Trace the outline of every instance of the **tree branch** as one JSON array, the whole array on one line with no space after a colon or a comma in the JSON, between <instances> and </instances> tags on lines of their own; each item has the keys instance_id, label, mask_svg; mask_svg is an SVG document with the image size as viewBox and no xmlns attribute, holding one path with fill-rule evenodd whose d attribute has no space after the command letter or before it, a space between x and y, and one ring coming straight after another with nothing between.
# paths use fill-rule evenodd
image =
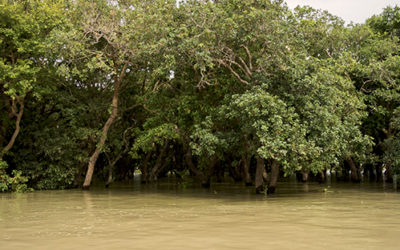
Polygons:
<instances>
[{"instance_id":1,"label":"tree branch","mask_svg":"<svg viewBox=\"0 0 400 250\"><path fill-rule=\"evenodd\" d=\"M251 54L247 46L243 45L242 46L245 50L248 57L248 64L248 68L250 72L253 71L252 58ZM244 62L243 61L244 65L246 65L247 66Z\"/></svg>"},{"instance_id":2,"label":"tree branch","mask_svg":"<svg viewBox=\"0 0 400 250\"><path fill-rule=\"evenodd\" d=\"M17 108L14 99L12 99L13 107L13 111L11 112L15 112L16 116L17 117L16 122L16 127L12 136L8 144L4 147L0 153L0 159L3 157L4 153L8 152L13 146L18 135L20 131L20 124L22 117L24 109L24 97L19 98L17 97L16 99L19 105L20 105L18 113L16 113L17 112L16 109Z\"/></svg>"},{"instance_id":3,"label":"tree branch","mask_svg":"<svg viewBox=\"0 0 400 250\"><path fill-rule=\"evenodd\" d=\"M235 71L234 71L230 65L223 61L223 60L220 59L218 60L217 61L228 69L241 83L246 85L250 85L249 82L241 78L239 74Z\"/></svg>"}]
</instances>

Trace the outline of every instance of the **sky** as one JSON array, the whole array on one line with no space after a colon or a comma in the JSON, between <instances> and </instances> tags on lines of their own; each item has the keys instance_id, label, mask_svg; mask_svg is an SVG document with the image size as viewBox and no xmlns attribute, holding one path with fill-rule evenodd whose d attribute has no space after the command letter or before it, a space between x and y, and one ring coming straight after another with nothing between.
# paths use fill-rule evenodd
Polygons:
<instances>
[{"instance_id":1,"label":"sky","mask_svg":"<svg viewBox=\"0 0 400 250\"><path fill-rule=\"evenodd\" d=\"M351 22L358 23L362 23L369 17L373 15L382 13L384 7L390 6L394 7L396 4L400 7L400 0L285 0L290 8L292 9L298 5L308 5L314 8L319 9L328 10L330 13L340 17L345 20L348 25Z\"/></svg>"}]
</instances>

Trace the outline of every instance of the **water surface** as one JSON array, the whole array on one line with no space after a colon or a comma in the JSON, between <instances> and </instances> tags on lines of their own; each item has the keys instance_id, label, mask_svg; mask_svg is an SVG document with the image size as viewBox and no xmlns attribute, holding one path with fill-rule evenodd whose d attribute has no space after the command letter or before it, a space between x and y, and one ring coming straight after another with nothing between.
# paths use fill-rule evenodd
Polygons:
<instances>
[{"instance_id":1,"label":"water surface","mask_svg":"<svg viewBox=\"0 0 400 250\"><path fill-rule=\"evenodd\" d=\"M253 195L253 188L246 188L241 185L223 184L215 184L209 189L186 187L166 182L153 186L125 185L114 185L111 189L93 188L89 191L74 190L54 191L40 191L24 194L0 194L0 249L245 249L400 249L400 195L389 188L385 189L381 184L335 184L324 192L328 185L289 183L279 183L277 194L271 197Z\"/></svg>"}]
</instances>

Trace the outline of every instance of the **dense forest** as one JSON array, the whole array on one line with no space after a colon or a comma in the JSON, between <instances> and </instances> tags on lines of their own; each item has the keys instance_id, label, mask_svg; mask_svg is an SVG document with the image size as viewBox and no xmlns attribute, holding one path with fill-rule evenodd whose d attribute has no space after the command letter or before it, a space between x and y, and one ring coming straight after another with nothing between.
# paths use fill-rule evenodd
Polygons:
<instances>
[{"instance_id":1,"label":"dense forest","mask_svg":"<svg viewBox=\"0 0 400 250\"><path fill-rule=\"evenodd\" d=\"M0 0L0 191L24 191L32 189L61 189L79 187L88 189L94 180L109 185L114 181L131 179L135 172L141 172L141 181L149 184L166 175L197 179L205 188L213 181L221 181L226 178L254 186L257 193L274 193L279 178L296 174L300 181L315 180L324 181L327 170L332 170L343 180L358 182L363 178L391 182L400 168L400 7L388 7L362 24L345 25L343 20L324 11L301 6L291 11L283 0L221 0L217 1L133 0Z\"/></svg>"}]
</instances>

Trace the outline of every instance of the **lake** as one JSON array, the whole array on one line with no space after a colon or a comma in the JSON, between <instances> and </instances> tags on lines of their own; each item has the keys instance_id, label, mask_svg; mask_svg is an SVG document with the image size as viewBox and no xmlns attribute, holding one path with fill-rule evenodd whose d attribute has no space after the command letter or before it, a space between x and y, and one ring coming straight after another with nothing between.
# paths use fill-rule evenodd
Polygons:
<instances>
[{"instance_id":1,"label":"lake","mask_svg":"<svg viewBox=\"0 0 400 250\"><path fill-rule=\"evenodd\" d=\"M254 187L245 187L241 184L224 183L212 185L210 189L203 189L195 185L178 184L174 181L165 180L155 185L125 184L115 184L109 189L94 186L90 191L74 190L50 191L39 191L23 194L0 194L0 249L248 249L400 249L400 195L392 187L377 183L352 184L348 183L333 183L329 188L326 184L310 183L282 182L278 184L277 194L269 197L254 194Z\"/></svg>"}]
</instances>

